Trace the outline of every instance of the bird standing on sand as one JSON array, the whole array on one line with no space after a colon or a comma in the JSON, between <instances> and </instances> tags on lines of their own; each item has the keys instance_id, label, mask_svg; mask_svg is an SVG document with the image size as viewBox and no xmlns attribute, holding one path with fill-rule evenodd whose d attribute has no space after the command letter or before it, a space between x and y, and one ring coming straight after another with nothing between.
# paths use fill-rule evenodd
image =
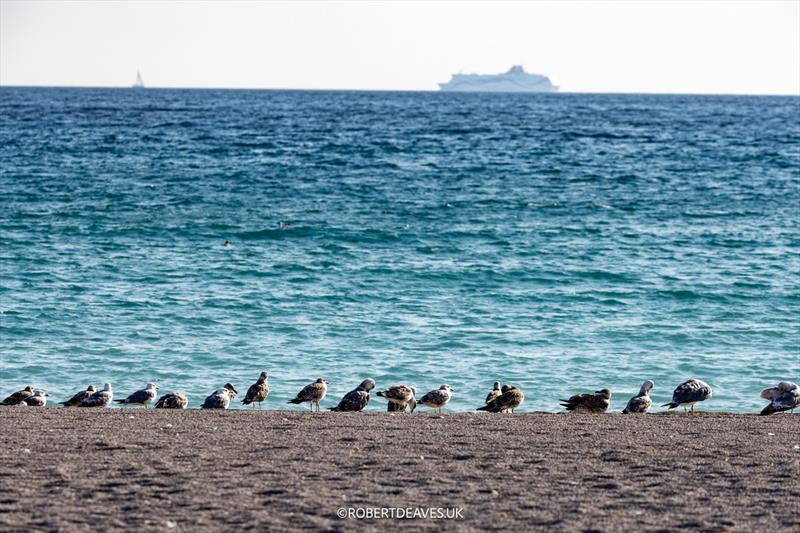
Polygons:
<instances>
[{"instance_id":1,"label":"bird standing on sand","mask_svg":"<svg viewBox=\"0 0 800 533\"><path fill-rule=\"evenodd\" d=\"M761 395L762 398L770 400L770 403L761 411L760 415L770 415L778 412L787 411L791 411L800 406L800 386L792 382L780 382L777 386L762 390Z\"/></svg>"},{"instance_id":2,"label":"bird standing on sand","mask_svg":"<svg viewBox=\"0 0 800 533\"><path fill-rule=\"evenodd\" d=\"M577 394L572 396L567 400L560 400L562 406L569 411L588 413L605 413L609 407L612 393L610 389L601 389L592 394Z\"/></svg>"},{"instance_id":3,"label":"bird standing on sand","mask_svg":"<svg viewBox=\"0 0 800 533\"><path fill-rule=\"evenodd\" d=\"M217 390L206 398L201 407L203 409L227 409L230 403L237 393L237 392L231 383L226 383L223 388Z\"/></svg>"},{"instance_id":4,"label":"bird standing on sand","mask_svg":"<svg viewBox=\"0 0 800 533\"><path fill-rule=\"evenodd\" d=\"M652 401L649 395L650 390L652 390L654 386L654 381L648 380L643 383L637 396L634 397L629 400L625 408L622 412L623 414L636 413L646 413L652 405Z\"/></svg>"},{"instance_id":5,"label":"bird standing on sand","mask_svg":"<svg viewBox=\"0 0 800 533\"><path fill-rule=\"evenodd\" d=\"M370 391L375 388L376 384L374 380L367 378L357 388L349 392L344 396L336 407L328 408L332 411L353 411L358 412L363 410L368 404L370 400Z\"/></svg>"},{"instance_id":6,"label":"bird standing on sand","mask_svg":"<svg viewBox=\"0 0 800 533\"><path fill-rule=\"evenodd\" d=\"M494 400L502 395L504 391L501 388L501 384L499 381L495 381L493 385L493 389L489 392L485 400L485 405L491 404Z\"/></svg>"},{"instance_id":7,"label":"bird standing on sand","mask_svg":"<svg viewBox=\"0 0 800 533\"><path fill-rule=\"evenodd\" d=\"M125 404L141 405L146 409L148 404L153 402L157 396L158 386L152 383L148 383L145 388L137 391L128 396L127 398L119 400L114 400L118 403Z\"/></svg>"},{"instance_id":8,"label":"bird standing on sand","mask_svg":"<svg viewBox=\"0 0 800 533\"><path fill-rule=\"evenodd\" d=\"M188 400L185 394L178 392L171 392L160 397L153 408L172 409L186 409L188 405Z\"/></svg>"},{"instance_id":9,"label":"bird standing on sand","mask_svg":"<svg viewBox=\"0 0 800 533\"><path fill-rule=\"evenodd\" d=\"M32 386L28 385L23 389L19 391L15 392L3 400L1 404L7 406L16 405L20 403L27 398L34 394L34 390Z\"/></svg>"},{"instance_id":10,"label":"bird standing on sand","mask_svg":"<svg viewBox=\"0 0 800 533\"><path fill-rule=\"evenodd\" d=\"M268 374L265 370L260 375L256 383L250 386L245 397L241 402L245 405L258 403L260 410L261 404L269 395Z\"/></svg>"},{"instance_id":11,"label":"bird standing on sand","mask_svg":"<svg viewBox=\"0 0 800 533\"><path fill-rule=\"evenodd\" d=\"M500 394L495 396L491 401L476 409L495 413L508 412L513 413L513 410L521 405L524 400L524 394L522 390L510 385L504 385L500 391Z\"/></svg>"},{"instance_id":12,"label":"bird standing on sand","mask_svg":"<svg viewBox=\"0 0 800 533\"><path fill-rule=\"evenodd\" d=\"M439 389L433 390L425 394L418 402L432 409L437 409L440 414L441 412L441 408L449 402L452 396L453 389L448 384L442 384Z\"/></svg>"},{"instance_id":13,"label":"bird standing on sand","mask_svg":"<svg viewBox=\"0 0 800 533\"><path fill-rule=\"evenodd\" d=\"M105 407L109 405L113 398L113 391L110 383L105 383L103 389L95 392L86 398L81 402L80 407Z\"/></svg>"},{"instance_id":14,"label":"bird standing on sand","mask_svg":"<svg viewBox=\"0 0 800 533\"><path fill-rule=\"evenodd\" d=\"M686 413L686 406L690 405L692 414L694 411L694 403L702 401L711 398L713 394L711 387L705 382L692 378L683 383L676 388L673 393L672 401L661 406L668 406L670 410L682 405Z\"/></svg>"},{"instance_id":15,"label":"bird standing on sand","mask_svg":"<svg viewBox=\"0 0 800 533\"><path fill-rule=\"evenodd\" d=\"M46 406L47 400L46 401L47 393L42 389L35 389L32 395L22 400L22 402L28 406L42 407Z\"/></svg>"},{"instance_id":16,"label":"bird standing on sand","mask_svg":"<svg viewBox=\"0 0 800 533\"><path fill-rule=\"evenodd\" d=\"M404 412L408 409L413 413L416 407L416 388L405 385L394 385L385 390L377 392L378 396L388 399L387 412L395 412L399 411Z\"/></svg>"},{"instance_id":17,"label":"bird standing on sand","mask_svg":"<svg viewBox=\"0 0 800 533\"><path fill-rule=\"evenodd\" d=\"M74 407L78 406L87 398L97 391L95 385L91 384L84 390L77 393L68 400L60 403L62 405L66 407Z\"/></svg>"},{"instance_id":18,"label":"bird standing on sand","mask_svg":"<svg viewBox=\"0 0 800 533\"><path fill-rule=\"evenodd\" d=\"M314 404L318 408L315 410L319 411L319 404L325 396L327 392L327 386L328 382L322 378L318 378L315 382L306 386L298 393L296 397L287 403L298 404L305 402L309 402L311 410L314 411Z\"/></svg>"}]
</instances>

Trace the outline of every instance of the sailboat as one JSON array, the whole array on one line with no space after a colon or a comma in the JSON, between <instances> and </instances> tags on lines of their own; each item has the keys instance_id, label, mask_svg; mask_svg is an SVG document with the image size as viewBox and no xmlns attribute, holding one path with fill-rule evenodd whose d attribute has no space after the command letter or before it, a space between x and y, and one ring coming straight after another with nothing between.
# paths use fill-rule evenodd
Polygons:
<instances>
[{"instance_id":1,"label":"sailboat","mask_svg":"<svg viewBox=\"0 0 800 533\"><path fill-rule=\"evenodd\" d=\"M140 73L137 69L137 75L136 80L133 86L132 85L133 88L142 89L144 88L144 84Z\"/></svg>"}]
</instances>

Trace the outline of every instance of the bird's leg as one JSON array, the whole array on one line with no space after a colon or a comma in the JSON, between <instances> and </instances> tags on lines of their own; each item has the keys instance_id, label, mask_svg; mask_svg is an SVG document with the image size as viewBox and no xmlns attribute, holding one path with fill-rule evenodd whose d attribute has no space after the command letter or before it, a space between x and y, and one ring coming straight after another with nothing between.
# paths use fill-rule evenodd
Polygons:
<instances>
[{"instance_id":1,"label":"bird's leg","mask_svg":"<svg viewBox=\"0 0 800 533\"><path fill-rule=\"evenodd\" d=\"M692 404L691 409L692 416L694 413L694 404Z\"/></svg>"}]
</instances>

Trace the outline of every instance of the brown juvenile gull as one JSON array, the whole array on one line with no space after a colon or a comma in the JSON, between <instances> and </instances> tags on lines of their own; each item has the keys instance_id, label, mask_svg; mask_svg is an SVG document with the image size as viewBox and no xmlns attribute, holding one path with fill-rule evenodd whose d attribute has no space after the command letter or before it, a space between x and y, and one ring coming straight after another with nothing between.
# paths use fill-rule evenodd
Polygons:
<instances>
[{"instance_id":1,"label":"brown juvenile gull","mask_svg":"<svg viewBox=\"0 0 800 533\"><path fill-rule=\"evenodd\" d=\"M433 390L425 394L418 402L432 409L437 409L440 414L441 412L441 408L448 403L452 396L453 389L448 384L442 384L439 389Z\"/></svg>"},{"instance_id":2,"label":"brown juvenile gull","mask_svg":"<svg viewBox=\"0 0 800 533\"><path fill-rule=\"evenodd\" d=\"M80 405L82 407L105 407L110 404L113 398L113 393L111 385L112 384L106 383L103 389L94 393L88 397L84 399Z\"/></svg>"},{"instance_id":3,"label":"brown juvenile gull","mask_svg":"<svg viewBox=\"0 0 800 533\"><path fill-rule=\"evenodd\" d=\"M412 413L416 407L416 391L414 387L403 385L394 385L385 390L377 392L377 395L388 399L387 412L396 412L398 411L405 412L408 407Z\"/></svg>"},{"instance_id":4,"label":"brown juvenile gull","mask_svg":"<svg viewBox=\"0 0 800 533\"><path fill-rule=\"evenodd\" d=\"M125 404L141 405L146 409L148 404L153 402L157 396L158 386L152 383L148 383L145 388L137 391L128 396L127 398L119 400L114 400L118 403Z\"/></svg>"},{"instance_id":5,"label":"brown juvenile gull","mask_svg":"<svg viewBox=\"0 0 800 533\"><path fill-rule=\"evenodd\" d=\"M501 388L501 383L497 380L493 385L493 389L489 392L485 400L485 405L492 403L495 399L502 395L504 391Z\"/></svg>"},{"instance_id":6,"label":"brown juvenile gull","mask_svg":"<svg viewBox=\"0 0 800 533\"><path fill-rule=\"evenodd\" d=\"M188 400L185 394L178 392L171 392L164 395L155 403L155 408L172 409L186 409L188 405Z\"/></svg>"},{"instance_id":7,"label":"brown juvenile gull","mask_svg":"<svg viewBox=\"0 0 800 533\"><path fill-rule=\"evenodd\" d=\"M261 403L266 399L269 394L268 373L264 371L260 375L256 383L250 386L244 399L240 402L246 405L258 403L260 410L261 406Z\"/></svg>"},{"instance_id":8,"label":"brown juvenile gull","mask_svg":"<svg viewBox=\"0 0 800 533\"><path fill-rule=\"evenodd\" d=\"M712 397L713 391L709 385L702 381L692 378L678 386L673 393L672 401L663 405L673 409L679 406L683 406L685 411L687 405L691 405L691 412L694 413L694 404Z\"/></svg>"},{"instance_id":9,"label":"brown juvenile gull","mask_svg":"<svg viewBox=\"0 0 800 533\"><path fill-rule=\"evenodd\" d=\"M761 397L772 401L761 411L760 415L770 415L778 412L787 411L791 411L800 406L800 386L792 382L780 382L777 387L762 390Z\"/></svg>"},{"instance_id":10,"label":"brown juvenile gull","mask_svg":"<svg viewBox=\"0 0 800 533\"><path fill-rule=\"evenodd\" d=\"M476 409L479 410L497 413L507 412L511 412L522 404L524 400L524 394L522 390L514 386L507 385L502 387L501 394L495 397L492 401Z\"/></svg>"},{"instance_id":11,"label":"brown juvenile gull","mask_svg":"<svg viewBox=\"0 0 800 533\"><path fill-rule=\"evenodd\" d=\"M10 406L11 405L16 405L20 403L27 398L34 394L34 390L32 386L28 385L22 390L15 392L11 395L4 399L1 404L2 405Z\"/></svg>"},{"instance_id":12,"label":"brown juvenile gull","mask_svg":"<svg viewBox=\"0 0 800 533\"><path fill-rule=\"evenodd\" d=\"M370 391L375 388L376 384L371 378L367 378L355 389L347 393L342 399L336 407L328 408L332 411L362 411L368 405L370 398Z\"/></svg>"},{"instance_id":13,"label":"brown juvenile gull","mask_svg":"<svg viewBox=\"0 0 800 533\"><path fill-rule=\"evenodd\" d=\"M650 390L652 390L654 386L654 381L648 380L643 383L637 396L630 399L626 407L622 412L623 414L636 413L646 413L652 405L652 401L649 395Z\"/></svg>"},{"instance_id":14,"label":"brown juvenile gull","mask_svg":"<svg viewBox=\"0 0 800 533\"><path fill-rule=\"evenodd\" d=\"M33 395L29 396L21 401L28 406L42 407L46 406L47 400L46 401L47 393L42 389L35 389Z\"/></svg>"},{"instance_id":15,"label":"brown juvenile gull","mask_svg":"<svg viewBox=\"0 0 800 533\"><path fill-rule=\"evenodd\" d=\"M223 388L217 390L206 398L201 407L203 409L227 409L231 401L237 393L237 392L231 383L226 383Z\"/></svg>"},{"instance_id":16,"label":"brown juvenile gull","mask_svg":"<svg viewBox=\"0 0 800 533\"><path fill-rule=\"evenodd\" d=\"M791 382L783 381L778 383L776 387L770 387L762 390L760 394L760 398L766 399L772 401L785 392L797 388L797 384Z\"/></svg>"},{"instance_id":17,"label":"brown juvenile gull","mask_svg":"<svg viewBox=\"0 0 800 533\"><path fill-rule=\"evenodd\" d=\"M309 402L311 410L314 411L314 404L319 412L319 404L324 398L327 392L327 386L328 382L322 378L318 378L315 382L306 386L298 393L296 397L287 403L298 404L305 402Z\"/></svg>"},{"instance_id":18,"label":"brown juvenile gull","mask_svg":"<svg viewBox=\"0 0 800 533\"><path fill-rule=\"evenodd\" d=\"M91 384L84 390L77 393L72 397L68 400L60 403L62 405L66 407L73 407L80 406L84 399L85 399L92 395L96 390L95 385Z\"/></svg>"},{"instance_id":19,"label":"brown juvenile gull","mask_svg":"<svg viewBox=\"0 0 800 533\"><path fill-rule=\"evenodd\" d=\"M560 400L562 406L569 411L588 413L602 413L606 412L609 406L612 393L609 389L601 389L592 394L577 394L572 396L567 400Z\"/></svg>"}]
</instances>

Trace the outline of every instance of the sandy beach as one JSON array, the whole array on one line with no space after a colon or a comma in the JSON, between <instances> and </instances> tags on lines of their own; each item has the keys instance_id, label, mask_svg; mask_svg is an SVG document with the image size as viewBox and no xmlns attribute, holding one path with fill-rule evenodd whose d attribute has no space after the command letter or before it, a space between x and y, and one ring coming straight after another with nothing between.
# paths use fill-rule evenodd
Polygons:
<instances>
[{"instance_id":1,"label":"sandy beach","mask_svg":"<svg viewBox=\"0 0 800 533\"><path fill-rule=\"evenodd\" d=\"M719 414L577 415L535 413L510 415L470 414L303 413L279 411L183 411L116 409L4 408L0 410L0 486L0 530L84 530L97 527L145 530L220 530L222 526L245 529L378 530L407 525L465 530L525 529L566 531L673 530L739 531L800 530L800 415L765 416ZM337 513L363 515L377 508L458 515L450 519L339 518Z\"/></svg>"}]
</instances>

